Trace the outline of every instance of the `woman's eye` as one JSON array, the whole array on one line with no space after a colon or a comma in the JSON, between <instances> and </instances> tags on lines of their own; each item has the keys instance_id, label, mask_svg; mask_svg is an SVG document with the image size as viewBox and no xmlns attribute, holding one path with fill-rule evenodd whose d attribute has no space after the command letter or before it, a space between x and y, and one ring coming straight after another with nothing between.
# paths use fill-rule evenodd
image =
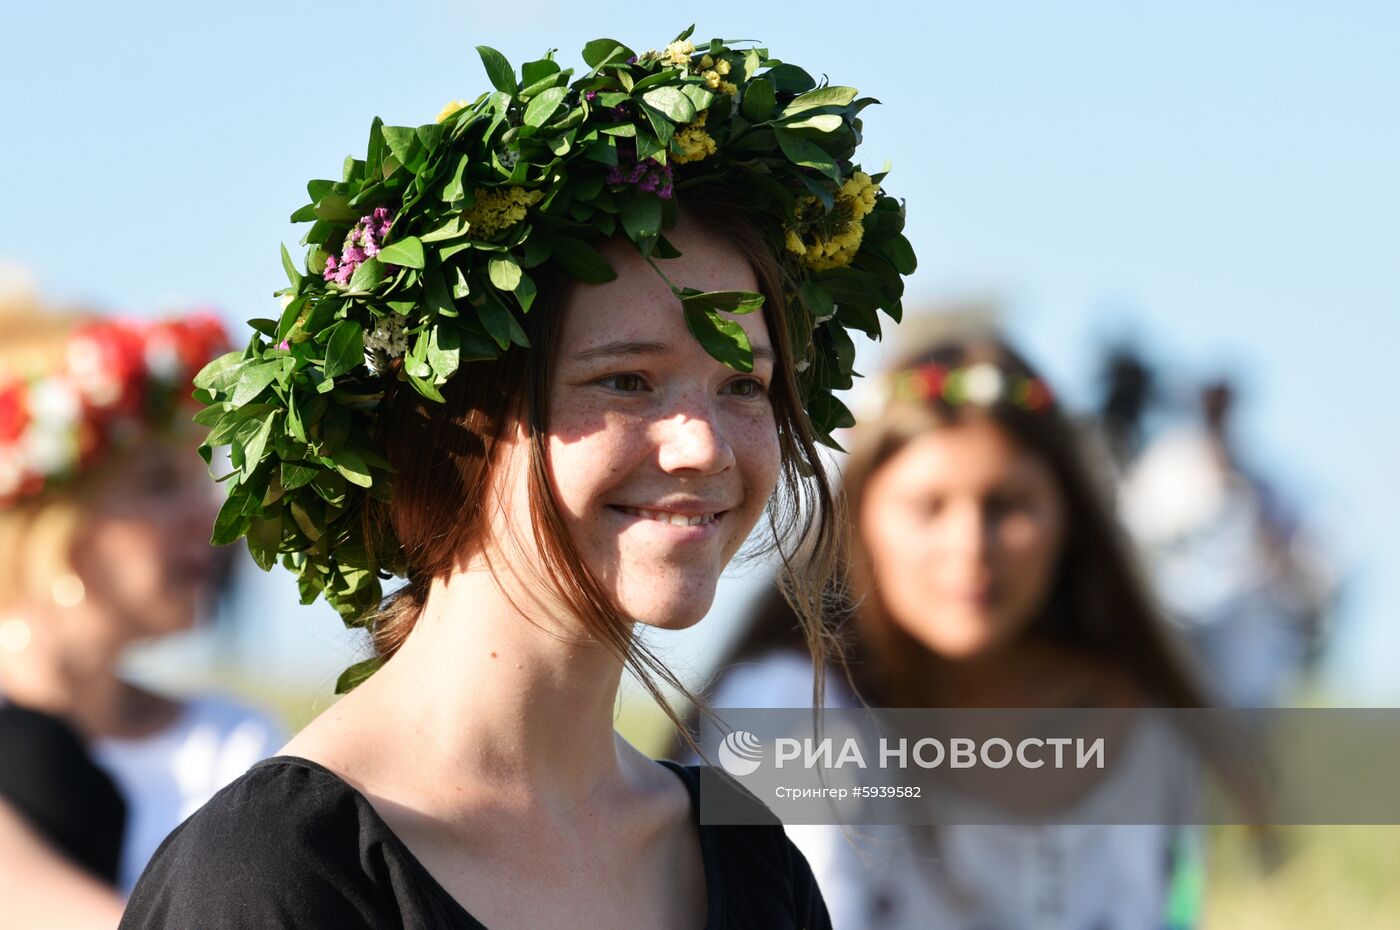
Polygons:
<instances>
[{"instance_id":1,"label":"woman's eye","mask_svg":"<svg viewBox=\"0 0 1400 930\"><path fill-rule=\"evenodd\" d=\"M618 374L601 379L598 383L610 386L614 389L626 393L635 393L645 389L645 383L639 374Z\"/></svg>"},{"instance_id":2,"label":"woman's eye","mask_svg":"<svg viewBox=\"0 0 1400 930\"><path fill-rule=\"evenodd\" d=\"M764 394L766 390L762 382L756 379L745 379L733 382L728 387L729 393L743 397L752 397Z\"/></svg>"}]
</instances>

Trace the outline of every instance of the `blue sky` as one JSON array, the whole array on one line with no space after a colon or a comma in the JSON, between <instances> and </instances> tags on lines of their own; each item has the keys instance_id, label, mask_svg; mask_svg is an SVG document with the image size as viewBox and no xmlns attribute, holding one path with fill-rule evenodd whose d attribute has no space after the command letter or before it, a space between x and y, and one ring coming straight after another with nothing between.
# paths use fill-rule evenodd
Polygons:
<instances>
[{"instance_id":1,"label":"blue sky","mask_svg":"<svg viewBox=\"0 0 1400 930\"><path fill-rule=\"evenodd\" d=\"M346 153L361 153L372 116L407 125L429 121L448 98L475 96L486 84L473 46L490 43L518 64L554 46L567 66L586 40L606 34L638 47L660 46L697 18L697 36L759 37L776 53L884 101L866 113L865 165L894 164L886 188L909 201L909 236L920 257L907 308L989 294L1002 300L1008 329L1074 403L1091 397L1095 360L1106 339L1130 334L1166 364L1168 382L1180 386L1224 368L1243 373L1249 453L1324 531L1349 580L1334 682L1355 701L1399 698L1400 498L1393 473L1400 456L1393 357L1400 338L1399 211L1400 6L1377 3L970 3L696 6L682 12L668 5L396 3L82 4L62 0L6 7L0 166L7 194L0 255L30 267L47 295L142 313L190 301L216 303L232 319L271 314L281 277L276 243L300 237L286 217L303 202L306 179L334 175ZM325 614L309 623L288 607L279 623L314 627L319 642L332 637ZM739 598L729 592L715 613L733 612Z\"/></svg>"}]
</instances>

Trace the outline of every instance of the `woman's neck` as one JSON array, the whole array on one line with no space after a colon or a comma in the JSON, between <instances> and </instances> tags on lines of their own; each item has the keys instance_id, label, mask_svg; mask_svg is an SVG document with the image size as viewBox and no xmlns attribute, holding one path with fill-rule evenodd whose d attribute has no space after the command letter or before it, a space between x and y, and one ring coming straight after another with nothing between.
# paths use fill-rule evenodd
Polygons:
<instances>
[{"instance_id":1,"label":"woman's neck","mask_svg":"<svg viewBox=\"0 0 1400 930\"><path fill-rule=\"evenodd\" d=\"M1027 637L1023 637L981 655L962 659L929 656L925 671L929 701L932 706L974 708L1064 706L1077 706L1082 702L1078 693L1091 684L1092 661L1059 644Z\"/></svg>"},{"instance_id":2,"label":"woman's neck","mask_svg":"<svg viewBox=\"0 0 1400 930\"><path fill-rule=\"evenodd\" d=\"M502 794L496 801L508 804L517 791L522 802L543 803L572 811L594 791L616 784L621 765L619 745L613 731L614 708L623 665L605 647L583 634L581 625L555 622L548 610L518 594L508 597L490 571L462 571L434 583L417 623L400 650L379 671L332 710L335 715L367 714L382 749L374 755L400 771L375 773L397 784L410 766L413 780L447 779L443 784L491 785ZM511 584L509 572L498 569L504 583Z\"/></svg>"}]
</instances>

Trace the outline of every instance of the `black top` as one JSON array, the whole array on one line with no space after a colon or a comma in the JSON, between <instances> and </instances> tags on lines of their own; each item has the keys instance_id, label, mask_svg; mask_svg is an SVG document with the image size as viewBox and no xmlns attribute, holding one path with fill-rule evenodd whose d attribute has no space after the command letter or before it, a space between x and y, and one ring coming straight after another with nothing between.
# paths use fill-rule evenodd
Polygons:
<instances>
[{"instance_id":1,"label":"black top","mask_svg":"<svg viewBox=\"0 0 1400 930\"><path fill-rule=\"evenodd\" d=\"M191 928L300 928L437 930L487 930L450 896L394 834L360 793L325 767L298 757L283 756L263 761L219 793L166 839L136 886L120 926L122 930L184 930ZM681 777L689 789L703 857L708 907L706 930L830 930L829 917L808 865L778 826L709 826L698 824L698 777L694 768L663 762Z\"/></svg>"},{"instance_id":2,"label":"black top","mask_svg":"<svg viewBox=\"0 0 1400 930\"><path fill-rule=\"evenodd\" d=\"M0 796L16 809L41 836L72 861L111 884L116 881L127 806L109 776L92 762L79 736L63 721L43 713L0 701Z\"/></svg>"}]
</instances>

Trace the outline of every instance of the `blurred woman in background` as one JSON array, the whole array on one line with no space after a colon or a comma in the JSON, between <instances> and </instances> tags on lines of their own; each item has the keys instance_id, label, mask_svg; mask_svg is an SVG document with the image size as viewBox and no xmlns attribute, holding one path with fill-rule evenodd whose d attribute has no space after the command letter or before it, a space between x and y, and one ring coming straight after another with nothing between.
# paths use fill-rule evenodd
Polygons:
<instances>
[{"instance_id":1,"label":"blurred woman in background","mask_svg":"<svg viewBox=\"0 0 1400 930\"><path fill-rule=\"evenodd\" d=\"M208 541L215 514L211 484L198 457L189 396L191 376L227 342L214 317L200 314L160 323L131 323L41 312L27 301L0 309L0 647L0 702L68 724L85 742L94 761L110 776L127 807L118 868L102 878L115 879L109 925L115 925L124 895L164 836L211 795L281 743L280 728L262 715L220 698L173 699L127 680L118 673L121 656L128 645L188 629L212 595L219 569ZM50 927L62 924L61 866L44 873L59 884L37 882L40 859L11 857L3 878L5 906L32 898ZM11 796L0 814L0 847L12 854L23 843L46 842L60 863L64 852L78 876L92 876L31 810L27 800ZM27 739L20 745L0 746L7 768L20 769L41 759ZM90 914L103 912L98 895L86 894ZM35 771L20 771L17 780L34 782ZM34 733L34 726L5 731Z\"/></svg>"},{"instance_id":2,"label":"blurred woman in background","mask_svg":"<svg viewBox=\"0 0 1400 930\"><path fill-rule=\"evenodd\" d=\"M875 385L876 396L850 435L852 452L845 469L851 555L848 670L831 669L827 706L971 708L1197 707L1205 702L1155 613L1093 476L1080 457L1073 428L1036 372L1006 344L992 337L944 341L910 359ZM837 826L790 828L814 868L838 930L865 928L1157 928L1190 922L1167 914L1181 831L1169 826L946 826L922 833L933 849L910 847L913 830L885 854L855 847ZM762 600L749 631L725 661L711 695L719 707L804 706L812 699L812 671L794 621L775 595ZM1115 777L1112 768L1089 795Z\"/></svg>"}]
</instances>

